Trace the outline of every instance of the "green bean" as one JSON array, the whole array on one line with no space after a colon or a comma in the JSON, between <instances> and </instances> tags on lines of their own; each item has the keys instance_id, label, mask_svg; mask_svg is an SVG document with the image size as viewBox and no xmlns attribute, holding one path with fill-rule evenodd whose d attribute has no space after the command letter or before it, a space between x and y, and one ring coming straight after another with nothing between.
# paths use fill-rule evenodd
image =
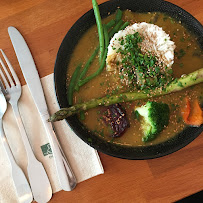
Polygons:
<instances>
[{"instance_id":1,"label":"green bean","mask_svg":"<svg viewBox=\"0 0 203 203\"><path fill-rule=\"evenodd\" d=\"M99 45L95 50L91 56L88 60L83 69L80 75L79 80L83 78L88 70L88 69L91 64L93 60L96 56L98 52L99 48Z\"/></svg>"},{"instance_id":2,"label":"green bean","mask_svg":"<svg viewBox=\"0 0 203 203\"><path fill-rule=\"evenodd\" d=\"M93 60L98 52L99 48L99 45L95 50L91 56L88 60L83 69L78 79L77 86L76 84L75 90L78 91L80 86L81 86L81 82L80 82L83 77L84 77L88 70ZM109 39L108 35L107 30L108 29L114 25L115 23L114 19L113 21L112 19L110 22L103 26L105 26L105 43L106 45L104 46L108 47Z\"/></svg>"},{"instance_id":3,"label":"green bean","mask_svg":"<svg viewBox=\"0 0 203 203\"><path fill-rule=\"evenodd\" d=\"M94 51L92 55L90 57L82 70L80 75L77 81L75 88L76 91L79 91L79 87L78 82L84 77L88 70L90 66L97 54L99 50L99 46L97 46L97 47Z\"/></svg>"},{"instance_id":4,"label":"green bean","mask_svg":"<svg viewBox=\"0 0 203 203\"><path fill-rule=\"evenodd\" d=\"M120 30L122 30L126 28L130 23L129 22L125 22L119 29Z\"/></svg>"},{"instance_id":5,"label":"green bean","mask_svg":"<svg viewBox=\"0 0 203 203\"><path fill-rule=\"evenodd\" d=\"M73 97L74 87L78 77L81 67L81 62L76 68L71 78L68 89L68 101L69 105L72 105L73 101Z\"/></svg>"},{"instance_id":6,"label":"green bean","mask_svg":"<svg viewBox=\"0 0 203 203\"><path fill-rule=\"evenodd\" d=\"M97 46L95 50L88 60L83 69L81 72L80 77L79 75L78 81L75 87L75 90L78 91L79 91L79 82L82 78L83 80L83 78L87 72L93 60L96 56L99 50L99 46ZM105 25L107 30L113 26L114 24L115 26L115 20L112 20L110 21Z\"/></svg>"},{"instance_id":7,"label":"green bean","mask_svg":"<svg viewBox=\"0 0 203 203\"><path fill-rule=\"evenodd\" d=\"M109 38L111 38L115 33L119 31L119 29L121 26L123 22L121 19L109 33Z\"/></svg>"},{"instance_id":8,"label":"green bean","mask_svg":"<svg viewBox=\"0 0 203 203\"><path fill-rule=\"evenodd\" d=\"M102 60L101 64L98 70L89 76L84 79L79 81L78 84L80 88L82 86L91 80L95 77L99 75L103 70L105 66L106 63L107 49L105 49L104 56Z\"/></svg>"},{"instance_id":9,"label":"green bean","mask_svg":"<svg viewBox=\"0 0 203 203\"><path fill-rule=\"evenodd\" d=\"M122 18L123 12L119 9L117 9L117 11L115 19L116 23L120 21Z\"/></svg>"},{"instance_id":10,"label":"green bean","mask_svg":"<svg viewBox=\"0 0 203 203\"><path fill-rule=\"evenodd\" d=\"M107 25L103 25L105 26L102 28L104 28L104 32L105 44L105 49L108 49L109 41L109 36L107 28ZM106 58L106 57L105 56L105 58Z\"/></svg>"},{"instance_id":11,"label":"green bean","mask_svg":"<svg viewBox=\"0 0 203 203\"><path fill-rule=\"evenodd\" d=\"M104 56L102 60L102 62L99 68L96 72L89 76L84 79L85 80L80 80L78 83L79 86L81 86L85 84L92 79L98 75L102 72L105 66L106 62L106 58L108 49L109 41L109 37L107 29L107 27L105 24L103 28L104 28L105 45L105 49Z\"/></svg>"},{"instance_id":12,"label":"green bean","mask_svg":"<svg viewBox=\"0 0 203 203\"><path fill-rule=\"evenodd\" d=\"M97 47L91 56L88 60L83 69L79 78L79 80L83 78L88 70L88 69L91 64L93 60L96 56L98 52L99 48L99 46L97 46ZM115 20L112 20L110 21L105 25L107 30L112 27L115 23Z\"/></svg>"},{"instance_id":13,"label":"green bean","mask_svg":"<svg viewBox=\"0 0 203 203\"><path fill-rule=\"evenodd\" d=\"M78 85L81 86L83 85L98 75L102 72L105 66L106 58L108 49L109 41L109 37L107 29L107 27L105 24L103 28L104 28L105 45L105 51L104 56L102 60L102 62L99 68L96 72L89 76L85 78L85 79L78 82Z\"/></svg>"},{"instance_id":14,"label":"green bean","mask_svg":"<svg viewBox=\"0 0 203 203\"><path fill-rule=\"evenodd\" d=\"M95 17L98 30L99 39L100 49L100 61L101 63L102 58L104 54L104 37L103 28L102 24L101 19L99 8L96 0L92 0L92 3Z\"/></svg>"},{"instance_id":15,"label":"green bean","mask_svg":"<svg viewBox=\"0 0 203 203\"><path fill-rule=\"evenodd\" d=\"M97 2L95 1L97 0L92 0L93 8L95 15L97 26L98 27L99 41L100 44L95 50L91 56L88 60L83 69L78 79L76 77L77 82L75 88L74 88L77 92L79 89L79 87L86 83L90 80L98 75L103 69L105 65L105 61L107 53L107 51L108 50L104 51L104 39L105 37L105 43L106 49L107 49L109 41L109 37L110 39L114 34L114 33L118 31L123 21L121 20L122 16L122 12L119 8L117 11L115 20L112 20L108 22L105 26L105 32L104 34L104 29L101 23L101 18ZM99 48L100 50L100 62L101 60L103 55L103 59L101 64L98 70L94 73L88 77L83 80L81 79L84 77L88 70L93 60L96 56L98 52ZM111 28L117 22L116 26L109 32L109 34L108 35L107 30ZM103 52L105 52L106 53L103 54Z\"/></svg>"},{"instance_id":16,"label":"green bean","mask_svg":"<svg viewBox=\"0 0 203 203\"><path fill-rule=\"evenodd\" d=\"M106 59L108 48L107 50L108 46L107 44L106 46L104 56L102 60L102 62L99 68L96 72L82 80L81 79L78 83L79 87L83 86L85 84L91 80L95 77L99 75L103 70L105 66ZM109 32L108 36L109 40L117 31L118 33L118 31L121 26L123 22L124 21L120 20L113 29ZM107 40L106 41L107 43Z\"/></svg>"},{"instance_id":17,"label":"green bean","mask_svg":"<svg viewBox=\"0 0 203 203\"><path fill-rule=\"evenodd\" d=\"M115 25L116 21L115 23L115 20L110 20L112 21L109 21L106 25L107 30L111 28L111 27Z\"/></svg>"},{"instance_id":18,"label":"green bean","mask_svg":"<svg viewBox=\"0 0 203 203\"><path fill-rule=\"evenodd\" d=\"M83 76L84 77L88 70L90 65L95 57L98 51L99 47L96 48L96 49L85 65L82 71L80 76L79 77L77 84L75 88L76 91L78 91L81 86L85 84L92 79L101 73L105 65L106 55L107 57L107 49L105 52L104 57L105 59L103 59L99 68L96 72L86 78L82 80ZM117 20L122 18L122 12L119 8L116 15L116 21L114 20L112 20L105 25L104 24L105 30L106 30L104 34L105 36L105 42L106 50L107 48L109 43L109 39L118 31L121 26L123 22L122 20L119 20L113 29L109 32L108 37L107 36L107 30L114 25ZM124 27L124 24L127 25L127 22L123 24ZM108 45L107 43L108 41Z\"/></svg>"}]
</instances>

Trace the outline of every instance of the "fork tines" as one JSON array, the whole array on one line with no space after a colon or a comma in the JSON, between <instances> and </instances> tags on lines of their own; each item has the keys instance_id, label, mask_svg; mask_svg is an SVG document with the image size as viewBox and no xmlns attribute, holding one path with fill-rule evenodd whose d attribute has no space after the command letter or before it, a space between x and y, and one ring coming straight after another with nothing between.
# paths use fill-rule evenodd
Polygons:
<instances>
[{"instance_id":1,"label":"fork tines","mask_svg":"<svg viewBox=\"0 0 203 203\"><path fill-rule=\"evenodd\" d=\"M7 65L7 66L6 68L6 66L0 56L0 63L2 68L0 68L0 75L3 81L1 81L1 83L3 82L5 86L6 89L10 87L11 85L11 87L16 85L20 85L20 82L10 62L5 54L1 48L0 50L5 61ZM7 68L8 67L10 71L12 76L13 76L13 80L9 73L7 69ZM4 71L6 75L6 76L5 78L5 76L3 72ZM7 81L6 77L9 78L7 79L9 80ZM10 82L8 83L8 81ZM14 83L15 81L15 85ZM9 84L10 83L10 86Z\"/></svg>"}]
</instances>

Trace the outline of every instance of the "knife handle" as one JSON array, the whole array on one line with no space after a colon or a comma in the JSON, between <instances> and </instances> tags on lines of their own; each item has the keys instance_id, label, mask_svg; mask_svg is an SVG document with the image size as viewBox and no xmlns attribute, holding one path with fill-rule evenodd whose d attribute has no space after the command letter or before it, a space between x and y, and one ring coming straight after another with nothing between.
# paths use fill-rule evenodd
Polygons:
<instances>
[{"instance_id":1,"label":"knife handle","mask_svg":"<svg viewBox=\"0 0 203 203\"><path fill-rule=\"evenodd\" d=\"M54 132L52 126L52 124L48 122L49 116L48 112L45 114L41 115L42 120L49 140L52 151L53 156L55 164L58 177L61 188L66 191L70 191L74 189L77 183L77 181L68 161L62 149Z\"/></svg>"}]
</instances>

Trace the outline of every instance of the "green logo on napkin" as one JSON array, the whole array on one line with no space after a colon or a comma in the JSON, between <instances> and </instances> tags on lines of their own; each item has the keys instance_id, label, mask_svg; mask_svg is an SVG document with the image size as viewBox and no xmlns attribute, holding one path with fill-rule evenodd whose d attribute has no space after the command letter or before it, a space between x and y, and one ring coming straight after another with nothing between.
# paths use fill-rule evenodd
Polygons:
<instances>
[{"instance_id":1,"label":"green logo on napkin","mask_svg":"<svg viewBox=\"0 0 203 203\"><path fill-rule=\"evenodd\" d=\"M52 154L52 152L51 147L49 143L46 144L41 146L42 151L44 156L46 156Z\"/></svg>"}]
</instances>

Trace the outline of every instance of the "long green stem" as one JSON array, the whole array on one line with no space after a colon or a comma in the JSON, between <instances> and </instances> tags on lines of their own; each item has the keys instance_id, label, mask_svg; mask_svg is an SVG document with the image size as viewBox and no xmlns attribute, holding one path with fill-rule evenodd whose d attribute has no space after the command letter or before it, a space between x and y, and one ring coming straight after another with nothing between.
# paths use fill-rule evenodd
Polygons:
<instances>
[{"instance_id":1,"label":"long green stem","mask_svg":"<svg viewBox=\"0 0 203 203\"><path fill-rule=\"evenodd\" d=\"M122 18L123 12L119 9L117 9L115 20L117 22L119 22Z\"/></svg>"},{"instance_id":2,"label":"long green stem","mask_svg":"<svg viewBox=\"0 0 203 203\"><path fill-rule=\"evenodd\" d=\"M80 88L82 86L97 76L102 72L104 68L106 63L107 49L105 49L104 56L102 60L101 64L98 70L89 76L84 79L79 81L78 84Z\"/></svg>"},{"instance_id":3,"label":"long green stem","mask_svg":"<svg viewBox=\"0 0 203 203\"><path fill-rule=\"evenodd\" d=\"M110 38L117 32L118 32L123 22L121 19L109 33L109 38Z\"/></svg>"},{"instance_id":4,"label":"long green stem","mask_svg":"<svg viewBox=\"0 0 203 203\"><path fill-rule=\"evenodd\" d=\"M102 23L99 9L98 5L96 0L92 0L92 3L95 16L97 26L98 30L99 39L100 49L100 60L101 62L104 54L104 36Z\"/></svg>"},{"instance_id":5,"label":"long green stem","mask_svg":"<svg viewBox=\"0 0 203 203\"><path fill-rule=\"evenodd\" d=\"M107 47L108 47L106 43L106 45L103 59L102 60L101 64L98 70L89 76L84 79L79 81L78 84L79 87L83 86L85 84L97 76L102 72L104 68L106 63L104 62L106 62L107 50L108 52ZM119 31L119 29L121 26L123 22L121 19L109 33L108 36L109 40L115 33ZM107 43L107 40L106 41Z\"/></svg>"},{"instance_id":6,"label":"long green stem","mask_svg":"<svg viewBox=\"0 0 203 203\"><path fill-rule=\"evenodd\" d=\"M90 66L97 54L99 50L100 46L97 46L93 53L88 60L85 65L81 72L79 77L78 80L79 82L82 78L83 80L83 78L87 72ZM115 25L115 20L112 20L110 21L105 25L107 30L111 28L111 27ZM76 91L79 91L79 86L77 81L75 88Z\"/></svg>"},{"instance_id":7,"label":"long green stem","mask_svg":"<svg viewBox=\"0 0 203 203\"><path fill-rule=\"evenodd\" d=\"M120 28L119 30L122 30L126 28L130 23L129 22L125 22Z\"/></svg>"},{"instance_id":8,"label":"long green stem","mask_svg":"<svg viewBox=\"0 0 203 203\"><path fill-rule=\"evenodd\" d=\"M107 31L109 29L116 24L115 20L110 20L112 21L109 21L106 25Z\"/></svg>"},{"instance_id":9,"label":"long green stem","mask_svg":"<svg viewBox=\"0 0 203 203\"><path fill-rule=\"evenodd\" d=\"M78 91L79 89L79 81L84 77L88 70L90 66L97 54L99 50L99 45L94 51L92 55L90 57L82 70L78 79L78 81L75 87L75 90Z\"/></svg>"},{"instance_id":10,"label":"long green stem","mask_svg":"<svg viewBox=\"0 0 203 203\"><path fill-rule=\"evenodd\" d=\"M78 78L81 67L81 64L79 64L76 68L71 78L68 89L68 99L69 105L72 105L73 99L73 95L75 84L76 86L77 78Z\"/></svg>"},{"instance_id":11,"label":"long green stem","mask_svg":"<svg viewBox=\"0 0 203 203\"><path fill-rule=\"evenodd\" d=\"M63 108L51 116L49 120L50 121L52 122L64 119L72 115L80 112L81 111L85 111L89 109L94 108L98 106L110 106L108 105L124 102L135 101L135 100L151 98L151 97L155 97L168 94L174 92L182 90L186 88L203 82L203 68L191 73L184 77L182 77L176 81L172 82L166 89L166 90L162 91L159 89L153 92L153 94L149 95L150 94L143 91L129 92L127 92L110 96L109 98L108 96L101 98L97 99L93 99L87 102L79 104L77 104L68 108Z\"/></svg>"},{"instance_id":12,"label":"long green stem","mask_svg":"<svg viewBox=\"0 0 203 203\"><path fill-rule=\"evenodd\" d=\"M105 49L104 56L102 60L102 62L99 68L96 72L82 80L78 82L78 85L81 86L83 85L98 75L102 72L105 66L106 59L108 48L109 41L109 37L106 25L104 25L104 29L105 43Z\"/></svg>"},{"instance_id":13,"label":"long green stem","mask_svg":"<svg viewBox=\"0 0 203 203\"><path fill-rule=\"evenodd\" d=\"M105 49L108 49L109 41L109 39L108 30L106 25L104 25L104 31L105 45ZM106 61L106 56L105 59Z\"/></svg>"},{"instance_id":14,"label":"long green stem","mask_svg":"<svg viewBox=\"0 0 203 203\"><path fill-rule=\"evenodd\" d=\"M99 46L98 46L88 60L83 69L79 77L79 81L80 80L84 77L88 70L90 65L91 65L91 64L93 60L96 56L98 52L99 48ZM116 21L112 20L110 21L105 25L104 26L106 27L106 31L107 30L112 27L115 23L115 22ZM108 37L105 37L105 41L106 43L106 38ZM105 36L105 31L104 34Z\"/></svg>"}]
</instances>

